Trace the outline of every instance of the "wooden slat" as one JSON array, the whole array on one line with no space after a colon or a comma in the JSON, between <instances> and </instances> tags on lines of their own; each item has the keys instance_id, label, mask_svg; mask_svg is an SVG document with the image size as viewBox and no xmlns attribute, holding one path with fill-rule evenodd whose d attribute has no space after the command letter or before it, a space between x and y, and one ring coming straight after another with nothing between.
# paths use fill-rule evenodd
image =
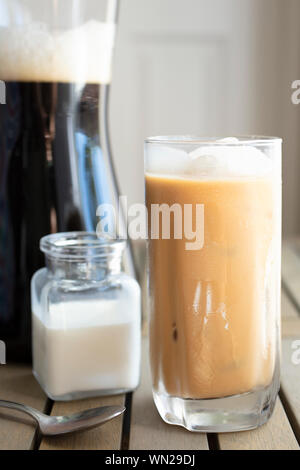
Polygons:
<instances>
[{"instance_id":1,"label":"wooden slat","mask_svg":"<svg viewBox=\"0 0 300 470\"><path fill-rule=\"evenodd\" d=\"M46 405L47 399L32 374L30 367L25 365L12 365L9 364L0 366L0 399L20 402L36 408L41 411L44 411ZM0 415L0 450L28 450L32 448L36 429L36 424L31 418L21 413L1 408Z\"/></svg>"},{"instance_id":2,"label":"wooden slat","mask_svg":"<svg viewBox=\"0 0 300 470\"><path fill-rule=\"evenodd\" d=\"M130 450L146 449L161 450L175 449L182 450L189 450L208 449L208 444L206 434L191 433L182 428L164 423L158 414L153 401L151 389L151 383L150 370L148 360L148 352L147 341L146 338L143 342L142 376L140 386L133 396L132 409L130 440Z\"/></svg>"},{"instance_id":3,"label":"wooden slat","mask_svg":"<svg viewBox=\"0 0 300 470\"><path fill-rule=\"evenodd\" d=\"M219 442L221 450L299 450L299 446L281 403L278 398L273 415L266 424L255 430L247 431L236 433L219 433Z\"/></svg>"},{"instance_id":4,"label":"wooden slat","mask_svg":"<svg viewBox=\"0 0 300 470\"><path fill-rule=\"evenodd\" d=\"M120 450L121 442L123 415L99 427L79 433L58 437L44 438L41 443L40 450L70 450L74 449L79 450ZM52 410L51 415L63 415L75 413L87 409L101 406L116 405L124 405L125 399L125 395L119 395L110 397L94 398L69 402L55 402Z\"/></svg>"}]
</instances>

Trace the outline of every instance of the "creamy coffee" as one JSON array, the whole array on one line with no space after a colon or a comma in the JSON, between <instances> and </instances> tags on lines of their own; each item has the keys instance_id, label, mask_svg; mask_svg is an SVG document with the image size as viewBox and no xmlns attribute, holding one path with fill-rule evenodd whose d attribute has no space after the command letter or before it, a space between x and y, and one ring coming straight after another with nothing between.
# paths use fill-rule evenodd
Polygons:
<instances>
[{"instance_id":1,"label":"creamy coffee","mask_svg":"<svg viewBox=\"0 0 300 470\"><path fill-rule=\"evenodd\" d=\"M156 392L176 397L197 399L222 397L239 394L268 386L272 380L275 364L276 323L275 316L278 306L279 261L277 256L280 242L280 200L274 190L274 177L271 162L263 152L237 145L227 149L219 145L200 148L190 153L168 149L158 147L148 154L146 165L146 199L149 214L153 204L204 204L204 244L200 250L186 250L185 239L149 239L150 295L151 299L150 334L150 347L153 387Z\"/></svg>"}]
</instances>

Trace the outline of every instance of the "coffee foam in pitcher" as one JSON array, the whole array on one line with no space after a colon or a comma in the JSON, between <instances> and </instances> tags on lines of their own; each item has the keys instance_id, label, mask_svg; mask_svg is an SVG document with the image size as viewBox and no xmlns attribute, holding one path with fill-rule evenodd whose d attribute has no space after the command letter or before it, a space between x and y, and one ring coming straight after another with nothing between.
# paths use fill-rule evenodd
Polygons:
<instances>
[{"instance_id":1,"label":"coffee foam in pitcher","mask_svg":"<svg viewBox=\"0 0 300 470\"><path fill-rule=\"evenodd\" d=\"M101 83L106 85L111 79L111 64L116 25L112 23L107 23L91 20L73 29L61 31L50 31L45 23L32 23L27 25L8 27L0 27L0 79L17 81L72 82Z\"/></svg>"}]
</instances>

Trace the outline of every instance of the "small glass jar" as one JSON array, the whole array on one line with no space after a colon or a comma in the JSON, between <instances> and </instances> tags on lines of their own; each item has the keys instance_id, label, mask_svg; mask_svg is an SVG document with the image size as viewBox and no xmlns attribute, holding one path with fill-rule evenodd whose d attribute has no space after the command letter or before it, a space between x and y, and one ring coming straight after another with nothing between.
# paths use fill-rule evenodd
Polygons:
<instances>
[{"instance_id":1,"label":"small glass jar","mask_svg":"<svg viewBox=\"0 0 300 470\"><path fill-rule=\"evenodd\" d=\"M138 386L140 374L141 332L141 314L140 287L136 281L121 271L121 262L125 241L119 239L115 240L99 239L95 233L79 232L51 234L41 239L40 248L45 253L46 268L41 269L34 274L31 285L33 353L33 373L48 396L54 400L72 400L86 397L121 393L134 390Z\"/></svg>"}]
</instances>

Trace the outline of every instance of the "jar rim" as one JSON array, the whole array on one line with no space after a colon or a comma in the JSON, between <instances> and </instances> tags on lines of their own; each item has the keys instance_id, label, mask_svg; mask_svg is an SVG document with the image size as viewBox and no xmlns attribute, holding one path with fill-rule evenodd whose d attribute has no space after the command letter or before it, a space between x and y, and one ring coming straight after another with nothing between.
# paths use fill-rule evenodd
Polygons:
<instances>
[{"instance_id":1,"label":"jar rim","mask_svg":"<svg viewBox=\"0 0 300 470\"><path fill-rule=\"evenodd\" d=\"M103 236L99 237L96 232L75 231L73 232L60 232L47 235L41 238L40 243L40 248L47 256L72 260L76 260L90 258L105 258L110 255L121 255L126 245L126 240L118 238L113 239L107 235L107 237Z\"/></svg>"}]
</instances>

